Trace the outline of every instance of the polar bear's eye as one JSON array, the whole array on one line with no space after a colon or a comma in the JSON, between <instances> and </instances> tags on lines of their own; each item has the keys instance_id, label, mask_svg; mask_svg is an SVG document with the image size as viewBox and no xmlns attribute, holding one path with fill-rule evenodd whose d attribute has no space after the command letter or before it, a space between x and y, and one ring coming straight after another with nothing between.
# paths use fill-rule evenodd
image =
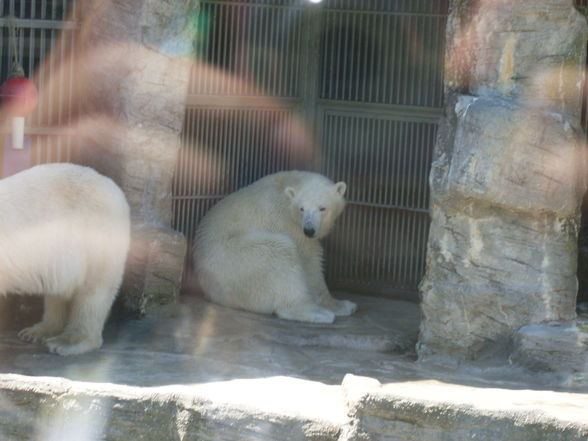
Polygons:
<instances>
[{"instance_id":1,"label":"polar bear's eye","mask_svg":"<svg viewBox=\"0 0 588 441\"><path fill-rule=\"evenodd\" d=\"M319 211L323 212L327 210L326 209L325 207L319 207Z\"/></svg>"},{"instance_id":2,"label":"polar bear's eye","mask_svg":"<svg viewBox=\"0 0 588 441\"><path fill-rule=\"evenodd\" d=\"M304 208L302 207L300 207L300 211L303 212L304 210Z\"/></svg>"}]
</instances>

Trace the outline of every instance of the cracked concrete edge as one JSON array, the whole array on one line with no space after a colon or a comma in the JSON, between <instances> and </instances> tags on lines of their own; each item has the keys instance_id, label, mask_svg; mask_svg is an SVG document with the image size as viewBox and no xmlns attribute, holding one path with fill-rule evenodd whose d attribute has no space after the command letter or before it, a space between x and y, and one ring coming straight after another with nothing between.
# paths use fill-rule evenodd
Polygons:
<instances>
[{"instance_id":1,"label":"cracked concrete edge","mask_svg":"<svg viewBox=\"0 0 588 441\"><path fill-rule=\"evenodd\" d=\"M318 417L312 417L306 412L291 412L273 401L279 388L270 384L267 391L260 391L249 405L227 395L227 391L235 389L245 393L252 393L263 384L245 384L257 380L237 380L233 382L211 383L200 385L179 385L145 388L99 383L86 383L51 377L31 377L13 374L0 374L0 438L4 441L22 441L32 439L106 439L114 441L134 439L147 441L176 440L228 440L336 441L346 414L341 407L339 412L327 409ZM303 389L315 386L311 384L295 384L303 380L289 379L294 383L289 388ZM328 399L320 406L331 407ZM278 378L261 380L277 383Z\"/></svg>"},{"instance_id":2,"label":"cracked concrete edge","mask_svg":"<svg viewBox=\"0 0 588 441\"><path fill-rule=\"evenodd\" d=\"M147 441L173 440L332 441L402 440L411 441L464 441L474 439L481 441L580 441L588 438L588 422L585 417L585 410L588 406L588 395L522 390L488 389L446 384L431 380L380 384L376 379L347 375L341 386L330 386L319 383L287 377L247 379L192 385L177 385L145 388L99 383L86 383L51 377L32 377L3 373L0 377L0 438L4 441L19 441L33 439L107 439L111 441L134 439Z\"/></svg>"},{"instance_id":3,"label":"cracked concrete edge","mask_svg":"<svg viewBox=\"0 0 588 441\"><path fill-rule=\"evenodd\" d=\"M463 441L474 439L481 441L585 441L588 437L588 419L585 412L588 407L588 395L544 391L493 389L447 384L432 380L392 383L383 385L374 379L347 375L343 382L344 393L351 420L348 426L345 441L365 441L377 439L416 441L438 441L442 440Z\"/></svg>"}]
</instances>

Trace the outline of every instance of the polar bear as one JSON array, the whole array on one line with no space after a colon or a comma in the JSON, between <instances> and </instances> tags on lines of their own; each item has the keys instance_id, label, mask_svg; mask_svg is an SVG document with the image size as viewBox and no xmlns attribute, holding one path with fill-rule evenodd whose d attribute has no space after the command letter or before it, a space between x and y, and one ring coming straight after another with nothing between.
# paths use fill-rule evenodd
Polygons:
<instances>
[{"instance_id":1,"label":"polar bear","mask_svg":"<svg viewBox=\"0 0 588 441\"><path fill-rule=\"evenodd\" d=\"M346 204L343 198L346 188L345 182L334 183L320 174L302 171L285 171L267 176L223 199L208 212L198 226L194 246L195 273L204 294L209 300L227 306L260 313L275 314L280 318L305 322L332 323L336 316L350 315L357 309L356 304L346 300L338 300L332 297L326 285L323 274L323 251L319 240L329 232Z\"/></svg>"},{"instance_id":2,"label":"polar bear","mask_svg":"<svg viewBox=\"0 0 588 441\"><path fill-rule=\"evenodd\" d=\"M113 181L89 168L72 164L57 163L36 166L0 181L0 294L35 294L44 296L44 308L42 321L20 332L18 337L28 342L45 342L50 351L61 355L80 354L102 346L103 326L122 280L130 239L130 210L124 194Z\"/></svg>"}]
</instances>

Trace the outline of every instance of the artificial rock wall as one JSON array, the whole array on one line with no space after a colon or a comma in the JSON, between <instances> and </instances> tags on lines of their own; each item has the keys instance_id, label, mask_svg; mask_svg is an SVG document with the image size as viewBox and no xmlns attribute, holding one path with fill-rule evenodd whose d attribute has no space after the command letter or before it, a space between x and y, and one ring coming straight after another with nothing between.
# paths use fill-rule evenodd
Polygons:
<instances>
[{"instance_id":1,"label":"artificial rock wall","mask_svg":"<svg viewBox=\"0 0 588 441\"><path fill-rule=\"evenodd\" d=\"M583 143L580 127L580 115L587 32L586 19L574 8L572 0L455 0L450 12L447 30L446 93L445 117L441 124L430 177L432 221L428 249L426 274L421 284L422 320L418 350L421 359L437 356L447 356L459 360L474 359L510 350L514 335L523 325L569 323L575 318L577 241L580 202L584 189Z\"/></svg>"},{"instance_id":2,"label":"artificial rock wall","mask_svg":"<svg viewBox=\"0 0 588 441\"><path fill-rule=\"evenodd\" d=\"M75 130L79 140L80 150L76 162L91 166L114 179L123 189L131 205L132 221L132 242L121 297L122 303L127 310L144 313L154 306L174 301L179 292L186 246L184 237L171 229L171 189L185 109L185 99L191 65L189 57L195 32L192 19L196 12L197 0L111 0L98 2L78 1L80 13L80 31L73 58L78 77L80 116Z\"/></svg>"}]
</instances>

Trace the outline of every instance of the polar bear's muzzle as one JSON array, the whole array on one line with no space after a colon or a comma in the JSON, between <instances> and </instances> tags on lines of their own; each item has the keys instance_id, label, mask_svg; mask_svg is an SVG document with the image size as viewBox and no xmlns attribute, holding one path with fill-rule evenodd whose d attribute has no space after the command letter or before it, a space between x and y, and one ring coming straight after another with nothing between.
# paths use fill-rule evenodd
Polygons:
<instances>
[{"instance_id":1,"label":"polar bear's muzzle","mask_svg":"<svg viewBox=\"0 0 588 441\"><path fill-rule=\"evenodd\" d=\"M302 225L303 231L306 237L311 238L317 237L320 229L321 219L321 213L317 211L312 211L308 212L305 212L303 218Z\"/></svg>"}]
</instances>

